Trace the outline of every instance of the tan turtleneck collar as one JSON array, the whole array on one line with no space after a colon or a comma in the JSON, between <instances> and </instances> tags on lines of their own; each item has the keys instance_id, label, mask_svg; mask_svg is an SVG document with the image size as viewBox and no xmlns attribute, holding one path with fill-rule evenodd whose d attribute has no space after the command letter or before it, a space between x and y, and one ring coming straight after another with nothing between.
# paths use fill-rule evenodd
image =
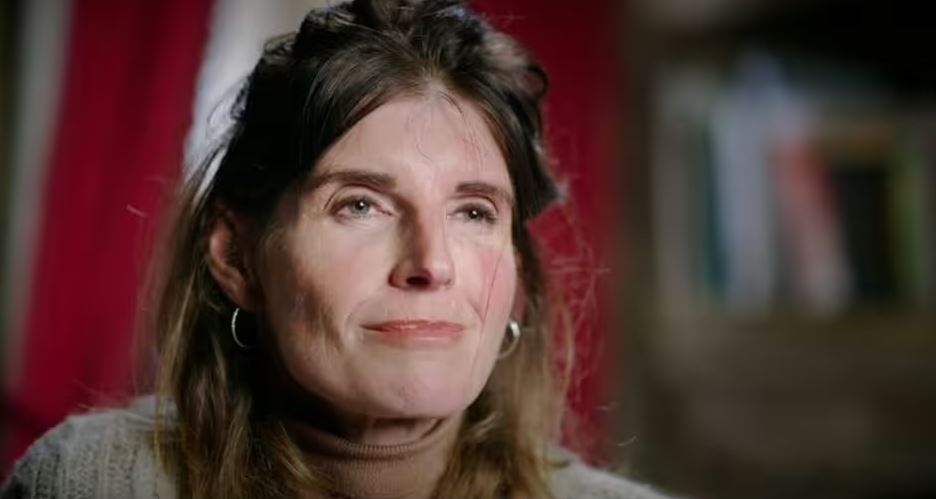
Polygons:
<instances>
[{"instance_id":1,"label":"tan turtleneck collar","mask_svg":"<svg viewBox=\"0 0 936 499\"><path fill-rule=\"evenodd\" d=\"M462 417L458 415L441 420L428 432L417 440L406 444L383 446L356 443L311 425L293 420L286 423L287 428L308 458L332 483L338 496L359 499L418 499L431 497L451 457L457 438Z\"/></svg>"}]
</instances>

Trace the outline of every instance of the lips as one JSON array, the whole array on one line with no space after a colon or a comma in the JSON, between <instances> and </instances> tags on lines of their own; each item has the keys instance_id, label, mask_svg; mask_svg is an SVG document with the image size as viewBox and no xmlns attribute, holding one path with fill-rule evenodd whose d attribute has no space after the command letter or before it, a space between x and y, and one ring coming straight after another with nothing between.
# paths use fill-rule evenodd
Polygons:
<instances>
[{"instance_id":1,"label":"lips","mask_svg":"<svg viewBox=\"0 0 936 499\"><path fill-rule=\"evenodd\" d=\"M463 325L446 321L418 320L397 320L367 324L363 327L373 333L382 340L394 343L446 343L456 341L464 331Z\"/></svg>"}]
</instances>

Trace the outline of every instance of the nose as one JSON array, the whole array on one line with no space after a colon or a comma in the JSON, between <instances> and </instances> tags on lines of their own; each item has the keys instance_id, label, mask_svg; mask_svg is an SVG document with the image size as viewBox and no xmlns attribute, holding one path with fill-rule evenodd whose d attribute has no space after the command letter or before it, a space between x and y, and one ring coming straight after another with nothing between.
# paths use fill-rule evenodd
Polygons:
<instances>
[{"instance_id":1,"label":"nose","mask_svg":"<svg viewBox=\"0 0 936 499\"><path fill-rule=\"evenodd\" d=\"M401 227L401 252L390 276L391 285L400 289L421 290L431 290L449 287L454 281L454 264L449 249L443 217L423 216L414 219Z\"/></svg>"}]
</instances>

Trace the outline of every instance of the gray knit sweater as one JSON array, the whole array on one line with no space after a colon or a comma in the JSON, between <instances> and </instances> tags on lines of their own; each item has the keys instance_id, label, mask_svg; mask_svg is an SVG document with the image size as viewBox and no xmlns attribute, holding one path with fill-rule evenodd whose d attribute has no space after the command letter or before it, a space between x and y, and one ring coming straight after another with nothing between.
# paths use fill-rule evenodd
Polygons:
<instances>
[{"instance_id":1,"label":"gray knit sweater","mask_svg":"<svg viewBox=\"0 0 936 499\"><path fill-rule=\"evenodd\" d=\"M153 398L146 397L137 400L126 409L114 409L72 416L37 440L16 464L12 473L0 489L0 499L31 498L91 499L96 498L176 498L174 482L157 464L148 436L153 426ZM553 492L557 499L665 499L662 495L614 475L589 467L577 459L552 474Z\"/></svg>"}]
</instances>

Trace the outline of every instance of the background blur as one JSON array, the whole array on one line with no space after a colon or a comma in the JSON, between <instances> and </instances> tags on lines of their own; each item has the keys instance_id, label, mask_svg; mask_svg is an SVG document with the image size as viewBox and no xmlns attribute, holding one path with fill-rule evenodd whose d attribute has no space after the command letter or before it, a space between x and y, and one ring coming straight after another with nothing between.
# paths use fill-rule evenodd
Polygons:
<instances>
[{"instance_id":1,"label":"background blur","mask_svg":"<svg viewBox=\"0 0 936 499\"><path fill-rule=\"evenodd\" d=\"M932 52L936 8L919 1L831 0L476 0L472 4L531 48L553 78L546 109L550 147L572 201L533 222L556 279L565 285L576 317L578 371L569 404L577 417L568 437L590 459L685 496L701 498L936 498L936 64ZM265 37L295 29L313 0L20 0L0 2L0 250L2 261L0 444L4 445L3 469L38 435L73 410L117 400L134 389L130 353L142 273L167 194L184 172L182 162L226 125L222 105L256 59Z\"/></svg>"},{"instance_id":2,"label":"background blur","mask_svg":"<svg viewBox=\"0 0 936 499\"><path fill-rule=\"evenodd\" d=\"M625 226L629 239L625 351L620 418L621 456L652 481L699 498L936 498L936 66L933 54L936 6L932 2L857 0L639 0L631 3L625 31L629 135L633 148L625 166L633 173L624 204L634 209Z\"/></svg>"}]
</instances>

